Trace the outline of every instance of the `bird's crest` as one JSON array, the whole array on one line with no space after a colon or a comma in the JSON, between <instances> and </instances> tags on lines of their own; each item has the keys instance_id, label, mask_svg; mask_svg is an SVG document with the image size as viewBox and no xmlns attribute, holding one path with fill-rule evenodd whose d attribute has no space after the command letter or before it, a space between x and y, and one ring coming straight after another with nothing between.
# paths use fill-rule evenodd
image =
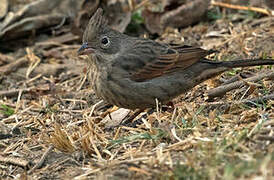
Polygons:
<instances>
[{"instance_id":1,"label":"bird's crest","mask_svg":"<svg viewBox=\"0 0 274 180\"><path fill-rule=\"evenodd\" d=\"M103 15L103 10L100 8L98 8L96 12L94 14L90 19L88 24L83 35L83 41L87 41L90 39L88 38L93 38L93 36L97 36L107 25L107 21L105 17Z\"/></svg>"}]
</instances>

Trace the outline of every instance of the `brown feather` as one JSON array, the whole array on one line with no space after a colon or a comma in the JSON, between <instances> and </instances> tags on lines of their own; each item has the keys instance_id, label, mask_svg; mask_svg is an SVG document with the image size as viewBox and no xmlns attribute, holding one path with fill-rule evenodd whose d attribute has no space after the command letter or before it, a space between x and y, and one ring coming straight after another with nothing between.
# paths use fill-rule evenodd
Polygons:
<instances>
[{"instance_id":1,"label":"brown feather","mask_svg":"<svg viewBox=\"0 0 274 180\"><path fill-rule=\"evenodd\" d=\"M212 52L200 48L188 46L170 46L166 54L159 55L155 60L149 63L148 63L141 69L132 75L132 79L139 82L144 81L158 77L168 73L175 72L181 69L184 69L192 65Z\"/></svg>"}]
</instances>

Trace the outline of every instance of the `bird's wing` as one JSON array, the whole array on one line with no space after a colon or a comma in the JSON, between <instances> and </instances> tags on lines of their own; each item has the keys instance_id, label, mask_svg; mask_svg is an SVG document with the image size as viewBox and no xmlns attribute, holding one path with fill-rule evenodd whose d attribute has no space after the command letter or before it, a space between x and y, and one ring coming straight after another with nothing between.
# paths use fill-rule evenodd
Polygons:
<instances>
[{"instance_id":1,"label":"bird's wing","mask_svg":"<svg viewBox=\"0 0 274 180\"><path fill-rule=\"evenodd\" d=\"M144 41L135 45L130 51L131 52L126 53L129 61L125 63L130 63L133 59L135 66L130 66L129 70L130 74L130 78L135 81L140 82L155 78L163 75L169 73L174 72L180 69L184 69L190 66L209 54L212 52L207 51L200 48L189 46L185 46L180 45L174 46L163 45L153 41Z\"/></svg>"}]
</instances>

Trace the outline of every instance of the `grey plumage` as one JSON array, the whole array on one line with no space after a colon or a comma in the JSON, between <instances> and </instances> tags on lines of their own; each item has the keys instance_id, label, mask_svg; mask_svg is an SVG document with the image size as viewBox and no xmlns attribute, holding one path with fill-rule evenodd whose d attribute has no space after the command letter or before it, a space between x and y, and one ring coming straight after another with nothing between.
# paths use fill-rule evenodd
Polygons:
<instances>
[{"instance_id":1,"label":"grey plumage","mask_svg":"<svg viewBox=\"0 0 274 180\"><path fill-rule=\"evenodd\" d=\"M232 68L239 67L263 65L273 65L274 61L270 59L266 60L259 59L255 60L245 60L218 62L208 60L204 58L213 51L207 51L201 48L182 45L173 46L166 44L162 44L151 40L131 37L111 29L107 26L106 21L102 15L102 11L100 8L91 19L85 31L83 38L83 45L80 50L80 54L88 54L90 58L90 78L97 96L112 104L122 107L131 109L153 107L155 104L155 98L164 103L169 101L192 88L198 84L204 81Z\"/></svg>"}]
</instances>

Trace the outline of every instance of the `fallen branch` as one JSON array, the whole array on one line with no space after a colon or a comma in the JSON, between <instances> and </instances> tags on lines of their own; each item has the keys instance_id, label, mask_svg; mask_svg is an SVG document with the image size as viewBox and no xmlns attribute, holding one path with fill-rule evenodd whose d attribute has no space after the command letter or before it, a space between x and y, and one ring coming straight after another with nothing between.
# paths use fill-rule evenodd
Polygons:
<instances>
[{"instance_id":1,"label":"fallen branch","mask_svg":"<svg viewBox=\"0 0 274 180\"><path fill-rule=\"evenodd\" d=\"M234 89L241 87L241 86L246 84L246 82L256 82L265 78L268 78L273 79L274 77L274 72L269 72L267 73L261 73L255 76L248 78L244 79L244 81L237 81L230 84L227 84L213 89L209 90L207 94L209 99L211 99L215 97L219 97L224 95L226 93Z\"/></svg>"}]
</instances>

